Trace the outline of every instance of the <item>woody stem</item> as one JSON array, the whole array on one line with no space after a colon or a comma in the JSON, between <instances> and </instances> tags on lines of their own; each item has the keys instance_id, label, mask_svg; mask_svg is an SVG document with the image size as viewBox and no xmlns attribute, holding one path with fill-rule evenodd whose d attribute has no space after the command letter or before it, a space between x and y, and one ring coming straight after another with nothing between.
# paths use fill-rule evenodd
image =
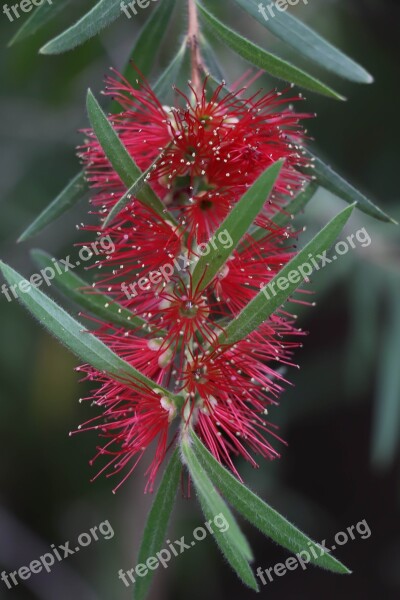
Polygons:
<instances>
[{"instance_id":1,"label":"woody stem","mask_svg":"<svg viewBox=\"0 0 400 600\"><path fill-rule=\"evenodd\" d=\"M191 50L191 57L192 75L191 73L192 84L196 94L200 97L202 89L201 76L202 65L202 60L200 48L200 30L196 0L188 0L189 16L188 43Z\"/></svg>"}]
</instances>

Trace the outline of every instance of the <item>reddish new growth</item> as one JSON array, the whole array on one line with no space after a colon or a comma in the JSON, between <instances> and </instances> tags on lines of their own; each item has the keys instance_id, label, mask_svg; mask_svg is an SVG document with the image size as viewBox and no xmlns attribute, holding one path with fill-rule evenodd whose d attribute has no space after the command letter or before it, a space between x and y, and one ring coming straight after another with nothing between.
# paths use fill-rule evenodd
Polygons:
<instances>
[{"instance_id":1,"label":"reddish new growth","mask_svg":"<svg viewBox=\"0 0 400 600\"><path fill-rule=\"evenodd\" d=\"M209 93L207 79L200 96L189 86L188 96L176 90L176 107L163 106L144 80L136 90L119 75L108 79L106 92L120 103L122 112L109 118L128 151L143 171L166 149L148 181L165 206L165 221L135 197L102 233L95 227L85 227L111 237L116 250L99 262L101 276L91 291L105 293L131 311L133 322L138 318L138 326L125 329L109 323L100 323L98 335L109 347L154 383L154 389L127 376L118 381L88 366L80 367L91 381L100 385L89 399L104 411L83 429L96 428L105 442L97 453L110 459L103 470L112 467L111 474L124 471L123 481L131 473L149 445L155 442L155 456L148 469L148 489L152 490L157 472L178 429L192 426L216 458L237 473L232 458L240 454L256 468L255 453L270 459L279 456L269 441L277 436L274 426L266 421L269 405L276 404L285 383L281 366L292 364L293 351L299 344L293 316L280 310L247 338L229 347L220 345L219 337L224 328L293 256L293 246L287 245L293 230L276 226L272 220L307 183L299 168L307 164L301 148L304 134L298 121L311 115L296 113L287 105L300 98L276 91L243 99L244 89L227 93L222 86ZM257 219L258 236L246 235L223 268L208 285L194 284L193 271L200 254L233 244L229 230L213 238L216 231L235 204L262 173L279 158L286 160L272 195L265 199L264 213ZM101 224L126 191L118 175L112 168L93 133L88 131L86 144L80 151L89 181L95 192L92 203Z\"/></svg>"}]
</instances>

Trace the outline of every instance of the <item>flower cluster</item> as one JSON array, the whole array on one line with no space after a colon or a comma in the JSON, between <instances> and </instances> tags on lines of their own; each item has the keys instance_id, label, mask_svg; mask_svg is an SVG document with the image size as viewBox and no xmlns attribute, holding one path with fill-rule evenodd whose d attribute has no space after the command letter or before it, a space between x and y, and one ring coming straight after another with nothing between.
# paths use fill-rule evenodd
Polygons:
<instances>
[{"instance_id":1,"label":"flower cluster","mask_svg":"<svg viewBox=\"0 0 400 600\"><path fill-rule=\"evenodd\" d=\"M201 95L189 87L188 96L176 89L176 107L163 106L144 80L136 90L117 73L107 79L106 93L120 103L121 113L110 116L110 121L137 165L144 171L164 152L152 171L149 183L164 205L165 219L135 197L100 234L112 237L116 251L97 263L101 271L90 293L105 293L130 311L138 325L125 329L109 323L98 323L97 335L116 353L155 383L152 387L123 376L117 381L87 365L80 367L88 379L99 384L89 399L104 410L101 414L82 428L96 428L105 441L98 454L109 457L105 468L112 474L124 471L123 482L142 457L149 445L156 442L155 456L148 468L148 489L152 490L157 472L179 427L192 426L215 457L238 474L232 459L240 454L256 468L255 453L270 459L279 456L267 439L277 438L274 426L266 421L269 405L276 404L285 383L281 365L291 365L293 351L299 344L294 317L280 309L255 332L232 346L220 343L224 328L293 256L292 229L275 226L272 217L285 208L289 200L304 189L306 178L299 169L306 164L302 148L304 133L299 122L311 115L295 113L289 104L300 97L276 91L244 98L244 89L228 92L221 86L211 93L206 79ZM225 265L209 284L194 283L193 268L199 256L199 246L208 242L236 203L263 172L280 158L286 161L271 195L265 198L265 208L256 221L257 237L248 232ZM105 155L93 132L86 131L87 140L79 152L94 194L91 201L99 225L84 227L96 233L112 208L127 191ZM186 265L166 280L152 276L167 264L176 264L177 256L184 256ZM139 278L147 278L148 284L140 293L129 297L121 291ZM162 392L167 389L183 400L176 403Z\"/></svg>"}]
</instances>

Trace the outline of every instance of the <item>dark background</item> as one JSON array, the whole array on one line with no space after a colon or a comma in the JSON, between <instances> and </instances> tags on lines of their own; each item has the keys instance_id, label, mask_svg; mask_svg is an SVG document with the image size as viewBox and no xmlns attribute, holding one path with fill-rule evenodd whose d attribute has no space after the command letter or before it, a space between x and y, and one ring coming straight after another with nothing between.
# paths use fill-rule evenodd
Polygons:
<instances>
[{"instance_id":1,"label":"dark background","mask_svg":"<svg viewBox=\"0 0 400 600\"><path fill-rule=\"evenodd\" d=\"M373 240L370 248L351 253L314 278L316 307L299 310L300 325L310 333L297 357L302 370L289 373L295 386L282 396L281 406L271 414L289 445L275 464L263 463L258 473L242 465L247 482L276 508L317 540L332 541L335 534L366 518L373 535L367 540L358 537L336 551L336 555L354 571L352 576L336 576L314 568L292 572L261 589L261 595L273 599L399 598L400 594L399 466L397 440L400 427L399 403L400 321L399 235L396 226L380 224L358 211L348 227L349 234L364 226ZM68 432L93 416L90 406L77 404L85 390L73 368L79 363L43 330L17 303L7 303L3 295L0 299L0 568L9 572L38 558L53 544L60 545L108 519L116 534L111 541L100 541L55 567L52 575L38 576L10 591L0 581L0 599L126 599L133 596L118 579L118 570L136 565L136 551L152 497L143 495L144 469L138 470L115 497L111 493L111 483L103 478L90 485L92 472L88 464L96 446L96 435L87 434L69 438ZM96 39L65 55L53 57L38 56L39 47L91 4L72 2L66 14L60 16L42 33L8 50L6 44L23 20L12 24L0 13L1 47L0 83L1 177L0 258L27 275L36 271L28 252L33 247L44 248L60 259L73 252L73 244L79 239L74 225L83 219L88 206L84 203L30 243L16 245L18 235L79 169L73 148L82 140L76 130L87 125L84 106L87 87L99 92L104 74L110 65L123 67L146 11L136 21L123 18ZM399 4L394 0L313 0L293 11L366 67L377 79L373 86L351 85L320 74L350 99L343 104L308 94L307 108L319 116L310 126L310 134L318 140L318 150L383 208L399 219L398 193L400 120L398 113L399 17ZM253 598L224 563L210 538L174 561L167 572L159 572L150 598L154 600ZM296 59L254 22L246 19L233 2L218 2L219 13L253 38ZM322 191L313 201L298 223L307 223L307 237L345 204ZM171 539L187 536L204 521L195 500L178 499ZM255 551L255 567L268 568L288 555L244 523ZM158 66L159 72L178 44L182 20L187 17L179 5ZM233 82L244 66L227 50L217 56Z\"/></svg>"}]
</instances>

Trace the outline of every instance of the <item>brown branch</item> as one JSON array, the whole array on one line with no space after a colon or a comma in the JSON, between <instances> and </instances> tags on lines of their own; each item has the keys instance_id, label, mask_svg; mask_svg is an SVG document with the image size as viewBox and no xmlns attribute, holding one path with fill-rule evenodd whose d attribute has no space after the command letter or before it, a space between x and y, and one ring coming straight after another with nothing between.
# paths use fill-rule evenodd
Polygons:
<instances>
[{"instance_id":1,"label":"brown branch","mask_svg":"<svg viewBox=\"0 0 400 600\"><path fill-rule=\"evenodd\" d=\"M197 95L200 97L202 90L202 79L201 74L203 69L203 65L200 48L200 30L196 0L188 0L189 8L189 18L188 41L191 51L191 78L193 87Z\"/></svg>"}]
</instances>

